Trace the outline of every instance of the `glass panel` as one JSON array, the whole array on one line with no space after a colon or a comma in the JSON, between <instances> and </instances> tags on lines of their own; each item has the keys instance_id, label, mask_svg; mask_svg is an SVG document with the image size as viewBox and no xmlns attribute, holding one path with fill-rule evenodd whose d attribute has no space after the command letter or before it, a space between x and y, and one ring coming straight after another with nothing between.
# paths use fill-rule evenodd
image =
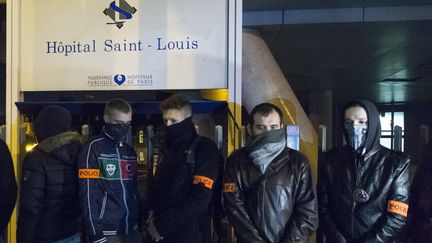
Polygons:
<instances>
[{"instance_id":1,"label":"glass panel","mask_svg":"<svg viewBox=\"0 0 432 243\"><path fill-rule=\"evenodd\" d=\"M404 112L394 112L394 126L397 126L395 125L402 127L402 130L404 130Z\"/></svg>"},{"instance_id":2,"label":"glass panel","mask_svg":"<svg viewBox=\"0 0 432 243\"><path fill-rule=\"evenodd\" d=\"M383 146L388 148L391 149L391 138L381 138L380 140L380 144L383 145Z\"/></svg>"},{"instance_id":3,"label":"glass panel","mask_svg":"<svg viewBox=\"0 0 432 243\"><path fill-rule=\"evenodd\" d=\"M381 134L381 136L391 136L391 131L382 131Z\"/></svg>"},{"instance_id":4,"label":"glass panel","mask_svg":"<svg viewBox=\"0 0 432 243\"><path fill-rule=\"evenodd\" d=\"M382 129L380 144L386 147L391 149L391 142L393 139L393 137L391 137L391 112L386 112L385 111L384 116L380 116L380 120ZM393 125L396 126L396 125L402 127L402 151L404 151L404 134L405 136L404 129L404 112L394 112L394 116Z\"/></svg>"},{"instance_id":5,"label":"glass panel","mask_svg":"<svg viewBox=\"0 0 432 243\"><path fill-rule=\"evenodd\" d=\"M389 130L390 132L391 128L391 112L386 112L385 111L384 116L380 116L381 128L383 130Z\"/></svg>"}]
</instances>

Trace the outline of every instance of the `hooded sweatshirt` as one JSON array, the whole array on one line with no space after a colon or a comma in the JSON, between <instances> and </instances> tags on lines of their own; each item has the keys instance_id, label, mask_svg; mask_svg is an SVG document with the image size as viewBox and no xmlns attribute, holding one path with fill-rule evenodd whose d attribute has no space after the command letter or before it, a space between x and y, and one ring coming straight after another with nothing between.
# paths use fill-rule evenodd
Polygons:
<instances>
[{"instance_id":1,"label":"hooded sweatshirt","mask_svg":"<svg viewBox=\"0 0 432 243\"><path fill-rule=\"evenodd\" d=\"M366 100L357 100L349 103L345 106L343 111L357 104L365 109L368 117L368 128L363 148L355 151L348 145L336 148L320 156L319 161L318 196L320 220L320 227L328 242L336 243L341 242L393 242L399 238L406 222L409 200L410 162L409 158L402 154L386 148L379 144L381 132L379 113L374 104Z\"/></svg>"},{"instance_id":2,"label":"hooded sweatshirt","mask_svg":"<svg viewBox=\"0 0 432 243\"><path fill-rule=\"evenodd\" d=\"M347 109L354 106L359 105L365 109L367 114L368 120L368 125L365 142L361 149L362 150L357 151L361 154L364 154L373 148L380 144L381 130L380 120L379 116L379 112L375 105L371 102L367 100L361 99L360 100L352 101L345 105L343 110L342 117L342 123L344 120L344 114ZM348 141L348 134L344 129L344 136Z\"/></svg>"}]
</instances>

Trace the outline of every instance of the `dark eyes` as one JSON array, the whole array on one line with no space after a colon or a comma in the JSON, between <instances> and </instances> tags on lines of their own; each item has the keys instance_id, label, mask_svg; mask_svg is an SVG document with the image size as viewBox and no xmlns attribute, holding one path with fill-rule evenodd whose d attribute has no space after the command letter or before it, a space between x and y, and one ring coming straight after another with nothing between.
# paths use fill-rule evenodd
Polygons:
<instances>
[{"instance_id":1,"label":"dark eyes","mask_svg":"<svg viewBox=\"0 0 432 243\"><path fill-rule=\"evenodd\" d=\"M259 126L255 126L260 130L265 130L266 128L266 126L258 125ZM273 125L272 124L271 129L277 129L280 127L277 125Z\"/></svg>"},{"instance_id":2,"label":"dark eyes","mask_svg":"<svg viewBox=\"0 0 432 243\"><path fill-rule=\"evenodd\" d=\"M345 120L345 124L348 125L354 124L355 122L356 121L349 120ZM367 124L367 120L358 120L357 124L358 123L360 125Z\"/></svg>"},{"instance_id":3,"label":"dark eyes","mask_svg":"<svg viewBox=\"0 0 432 243\"><path fill-rule=\"evenodd\" d=\"M175 123L178 121L175 119L165 119L164 122L165 123L172 122L170 123Z\"/></svg>"}]
</instances>

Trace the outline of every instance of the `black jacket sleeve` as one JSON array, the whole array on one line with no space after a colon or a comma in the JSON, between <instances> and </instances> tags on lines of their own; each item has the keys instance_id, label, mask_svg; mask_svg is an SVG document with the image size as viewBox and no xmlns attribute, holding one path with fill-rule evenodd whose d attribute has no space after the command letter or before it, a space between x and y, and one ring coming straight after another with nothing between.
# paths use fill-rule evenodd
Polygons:
<instances>
[{"instance_id":1,"label":"black jacket sleeve","mask_svg":"<svg viewBox=\"0 0 432 243\"><path fill-rule=\"evenodd\" d=\"M104 197L103 188L100 182L99 176L91 176L91 172L98 174L100 173L97 154L93 151L93 142L89 142L80 153L78 159L79 190L79 197L82 215L91 241L105 241L103 233L102 223L100 219L99 220L102 205L101 203Z\"/></svg>"},{"instance_id":2,"label":"black jacket sleeve","mask_svg":"<svg viewBox=\"0 0 432 243\"><path fill-rule=\"evenodd\" d=\"M405 224L407 220L407 216L409 201L410 172L410 159L408 158L401 162L395 173L391 190L389 194L387 207L385 216L373 227L374 230L365 235L359 242L364 243L391 242L396 239L404 229Z\"/></svg>"},{"instance_id":3,"label":"black jacket sleeve","mask_svg":"<svg viewBox=\"0 0 432 243\"><path fill-rule=\"evenodd\" d=\"M0 164L0 195L2 195L0 198L0 236L7 226L11 215L15 206L17 194L17 187L12 158L8 148L6 144L3 140L0 140L0 155L1 159Z\"/></svg>"},{"instance_id":4,"label":"black jacket sleeve","mask_svg":"<svg viewBox=\"0 0 432 243\"><path fill-rule=\"evenodd\" d=\"M414 179L411 186L410 203L409 214L407 223L408 227L408 231L407 238L409 238L413 241L422 242L427 242L429 237L429 233L432 226L429 219L432 215L432 182L431 178L432 168L432 148L430 144L425 147L425 155L416 171Z\"/></svg>"},{"instance_id":5,"label":"black jacket sleeve","mask_svg":"<svg viewBox=\"0 0 432 243\"><path fill-rule=\"evenodd\" d=\"M46 181L45 180L46 173L43 167L42 161L38 160L35 155L36 151L32 151L25 156L23 163L20 198L19 214L17 232L17 243L29 243L35 241L36 227L41 218L41 214L44 206L45 186Z\"/></svg>"},{"instance_id":6,"label":"black jacket sleeve","mask_svg":"<svg viewBox=\"0 0 432 243\"><path fill-rule=\"evenodd\" d=\"M328 177L329 175L327 170L326 161L322 159L319 163L318 182L317 190L318 192L318 206L320 226L320 231L324 234L326 238L326 242L339 243L345 243L346 239L339 230L335 223L329 210L328 193Z\"/></svg>"},{"instance_id":7,"label":"black jacket sleeve","mask_svg":"<svg viewBox=\"0 0 432 243\"><path fill-rule=\"evenodd\" d=\"M189 193L185 198L176 205L168 210L158 213L155 217L155 227L162 236L167 236L172 234L177 229L182 228L182 226L194 222L209 206L214 188L214 186L217 180L220 166L217 147L213 142L208 141L197 145L195 152L195 163L193 184Z\"/></svg>"},{"instance_id":8,"label":"black jacket sleeve","mask_svg":"<svg viewBox=\"0 0 432 243\"><path fill-rule=\"evenodd\" d=\"M312 180L312 177L309 162L305 163L302 163L300 174L300 180L298 185L296 189L296 195L293 213L285 234L286 235L282 242L284 243L301 242L307 242L311 234L317 229L318 225L318 204Z\"/></svg>"},{"instance_id":9,"label":"black jacket sleeve","mask_svg":"<svg viewBox=\"0 0 432 243\"><path fill-rule=\"evenodd\" d=\"M242 191L241 190L240 177L235 165L235 153L229 157L229 158L226 164L226 168L224 174L224 185L225 189L223 194L224 196L224 204L227 215L236 232L236 236L241 242L256 243L260 243L265 242L253 224L248 214L244 205L245 199Z\"/></svg>"}]
</instances>

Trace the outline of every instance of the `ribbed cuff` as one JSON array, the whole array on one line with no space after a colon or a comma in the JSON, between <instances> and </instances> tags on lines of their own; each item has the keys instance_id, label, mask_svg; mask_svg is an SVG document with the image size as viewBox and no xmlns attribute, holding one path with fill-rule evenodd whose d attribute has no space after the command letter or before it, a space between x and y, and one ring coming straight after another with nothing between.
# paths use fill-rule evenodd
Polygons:
<instances>
[{"instance_id":1,"label":"ribbed cuff","mask_svg":"<svg viewBox=\"0 0 432 243\"><path fill-rule=\"evenodd\" d=\"M102 238L98 237L100 239L94 240L93 239L93 243L102 243L107 242L107 241L106 237L102 236Z\"/></svg>"}]
</instances>

